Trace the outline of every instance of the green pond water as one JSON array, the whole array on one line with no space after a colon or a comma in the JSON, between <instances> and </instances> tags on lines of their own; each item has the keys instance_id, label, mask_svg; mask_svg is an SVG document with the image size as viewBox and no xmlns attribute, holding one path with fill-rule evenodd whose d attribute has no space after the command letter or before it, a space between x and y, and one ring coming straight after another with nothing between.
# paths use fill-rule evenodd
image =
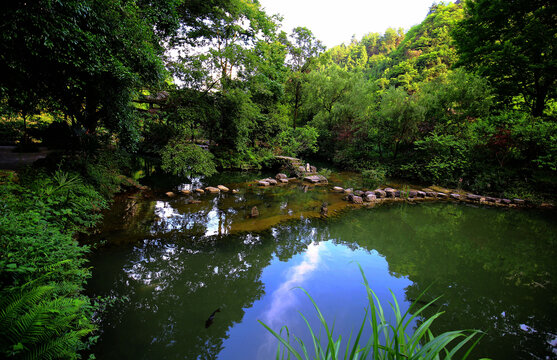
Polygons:
<instances>
[{"instance_id":1,"label":"green pond water","mask_svg":"<svg viewBox=\"0 0 557 360\"><path fill-rule=\"evenodd\" d=\"M362 208L350 207L326 187L312 187L297 183L262 189L249 182L255 175L225 174L218 177L194 182L192 187L223 184L240 190L239 194L198 195L167 198L163 192L192 186L174 181L163 185L149 174L143 179L155 189L155 195L147 200L127 195L116 200L95 240L106 240L106 245L94 251L91 257L93 276L88 285L88 295L119 299L97 316L99 339L93 350L98 359L273 359L278 342L256 321L261 320L277 330L285 324L297 336L310 342L300 311L316 326L317 318L309 300L298 287L303 287L314 297L328 321L335 324L335 333L346 338L359 327L368 302L357 263L362 266L373 289L387 310L392 290L405 311L426 288L425 302L442 296L426 313L445 312L431 327L435 333L458 329L479 329L486 332L471 358L489 357L493 359L557 359L557 261L557 224L554 212L478 207L447 201L412 204L396 203ZM332 185L358 181L348 174L332 176ZM329 218L320 218L318 209L325 200L329 205ZM260 216L254 220L248 217L252 206L258 206Z\"/></svg>"}]
</instances>

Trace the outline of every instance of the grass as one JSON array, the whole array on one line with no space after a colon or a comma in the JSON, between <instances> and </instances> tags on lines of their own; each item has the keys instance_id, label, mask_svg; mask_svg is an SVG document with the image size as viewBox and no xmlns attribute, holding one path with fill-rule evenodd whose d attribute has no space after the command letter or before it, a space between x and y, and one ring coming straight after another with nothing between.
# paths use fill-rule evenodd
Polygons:
<instances>
[{"instance_id":1,"label":"grass","mask_svg":"<svg viewBox=\"0 0 557 360\"><path fill-rule=\"evenodd\" d=\"M450 331L434 336L430 329L431 325L443 312L439 312L429 318L425 318L412 334L408 333L409 328L425 309L434 303L438 298L433 300L412 313L414 305L410 306L406 312L402 313L395 295L391 292L393 300L390 304L396 319L395 323L391 324L386 320L383 308L377 296L370 287L364 272L360 266L369 303L358 332L354 338L350 335L344 343L341 334L337 338L334 334L334 327L327 324L322 313L312 297L303 289L315 308L320 322L320 328L317 332L310 324L305 316L301 315L308 328L311 336L314 355L310 356L308 345L293 334L292 337L298 349L293 346L290 332L287 326L283 326L278 333L259 320L266 329L278 339L279 343L275 359L306 359L332 360L343 359L347 360L364 359L383 360L390 359L394 360L403 359L453 359L457 358L466 359L484 334L478 330L468 330ZM371 328L372 334L367 340L361 337L367 322ZM320 338L323 331L326 335L325 339Z\"/></svg>"}]
</instances>

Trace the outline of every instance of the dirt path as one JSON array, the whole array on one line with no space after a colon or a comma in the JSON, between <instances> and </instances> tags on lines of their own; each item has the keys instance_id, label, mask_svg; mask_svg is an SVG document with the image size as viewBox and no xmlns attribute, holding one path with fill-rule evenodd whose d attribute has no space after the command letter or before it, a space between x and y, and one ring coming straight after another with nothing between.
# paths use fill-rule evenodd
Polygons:
<instances>
[{"instance_id":1,"label":"dirt path","mask_svg":"<svg viewBox=\"0 0 557 360\"><path fill-rule=\"evenodd\" d=\"M53 151L43 147L39 148L39 152L27 153L17 153L13 152L16 146L0 146L0 169L9 170L17 170L31 164L37 160L45 157Z\"/></svg>"}]
</instances>

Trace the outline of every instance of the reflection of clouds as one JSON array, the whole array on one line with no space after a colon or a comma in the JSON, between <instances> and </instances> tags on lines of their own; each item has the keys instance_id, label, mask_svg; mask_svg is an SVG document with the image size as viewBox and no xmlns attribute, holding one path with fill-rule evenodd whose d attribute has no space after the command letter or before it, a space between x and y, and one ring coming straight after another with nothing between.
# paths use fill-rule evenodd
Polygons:
<instances>
[{"instance_id":1,"label":"reflection of clouds","mask_svg":"<svg viewBox=\"0 0 557 360\"><path fill-rule=\"evenodd\" d=\"M288 273L287 280L276 290L273 293L270 307L262 316L262 321L276 331L285 324L285 320L288 316L288 314L292 313L291 308L295 305L296 301L295 293L291 290L295 287L300 286L317 267L320 261L322 255L322 251L324 247L324 243L313 243L309 244L303 260L300 264L290 269ZM277 343L276 339L269 333L267 339L261 346L259 352L260 354L272 354L270 350L276 347Z\"/></svg>"},{"instance_id":2,"label":"reflection of clouds","mask_svg":"<svg viewBox=\"0 0 557 360\"><path fill-rule=\"evenodd\" d=\"M215 198L209 211L206 209L195 212L190 212L182 213L168 202L164 201L156 201L154 210L157 220L151 229L151 234L166 233L175 230L190 230L197 228L203 232L205 236L220 235L228 234L230 226L227 216L233 215L238 212L235 210L228 210L226 213L218 209L218 199Z\"/></svg>"}]
</instances>

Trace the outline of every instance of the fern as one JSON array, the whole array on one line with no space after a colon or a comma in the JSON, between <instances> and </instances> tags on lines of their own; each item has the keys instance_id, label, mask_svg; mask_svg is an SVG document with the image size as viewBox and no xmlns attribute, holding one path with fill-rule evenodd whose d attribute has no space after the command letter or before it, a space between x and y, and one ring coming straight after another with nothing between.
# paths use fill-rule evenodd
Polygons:
<instances>
[{"instance_id":1,"label":"fern","mask_svg":"<svg viewBox=\"0 0 557 360\"><path fill-rule=\"evenodd\" d=\"M1 304L0 319L0 351L9 357L27 359L44 359L75 358L76 350L81 338L92 331L92 327L84 328L77 324L87 302L78 298L60 297L55 286L41 286L18 292L7 297Z\"/></svg>"}]
</instances>

